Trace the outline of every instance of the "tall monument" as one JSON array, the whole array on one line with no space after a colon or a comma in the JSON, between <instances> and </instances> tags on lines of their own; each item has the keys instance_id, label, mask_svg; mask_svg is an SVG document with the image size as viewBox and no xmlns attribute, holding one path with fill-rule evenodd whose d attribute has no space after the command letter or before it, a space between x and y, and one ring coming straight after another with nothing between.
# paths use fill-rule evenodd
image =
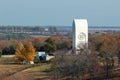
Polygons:
<instances>
[{"instance_id":1,"label":"tall monument","mask_svg":"<svg viewBox=\"0 0 120 80\"><path fill-rule=\"evenodd\" d=\"M72 32L73 32L72 39L72 45L73 49L78 50L82 48L87 45L88 41L88 24L86 19L75 19L73 20L73 24L72 29L73 27Z\"/></svg>"}]
</instances>

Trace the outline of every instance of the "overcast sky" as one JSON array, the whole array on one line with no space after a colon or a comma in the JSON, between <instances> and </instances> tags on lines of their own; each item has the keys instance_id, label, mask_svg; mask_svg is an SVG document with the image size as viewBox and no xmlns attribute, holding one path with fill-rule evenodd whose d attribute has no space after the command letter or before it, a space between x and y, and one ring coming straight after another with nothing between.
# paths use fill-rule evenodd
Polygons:
<instances>
[{"instance_id":1,"label":"overcast sky","mask_svg":"<svg viewBox=\"0 0 120 80\"><path fill-rule=\"evenodd\" d=\"M90 26L103 26L101 25L110 26L120 26L120 0L0 0L0 25L40 25L44 26L47 25L64 26L71 26L72 24L73 19L78 18L83 19L87 19Z\"/></svg>"}]
</instances>

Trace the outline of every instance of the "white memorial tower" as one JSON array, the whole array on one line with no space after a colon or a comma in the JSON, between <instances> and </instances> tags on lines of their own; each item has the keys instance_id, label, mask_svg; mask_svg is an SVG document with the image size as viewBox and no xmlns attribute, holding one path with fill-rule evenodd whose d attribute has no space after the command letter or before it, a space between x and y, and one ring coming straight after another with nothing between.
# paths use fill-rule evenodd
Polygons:
<instances>
[{"instance_id":1,"label":"white memorial tower","mask_svg":"<svg viewBox=\"0 0 120 80\"><path fill-rule=\"evenodd\" d=\"M72 32L73 36L72 34L72 45L73 49L78 50L79 50L85 46L88 46L88 24L86 19L74 19L72 29L73 34Z\"/></svg>"}]
</instances>

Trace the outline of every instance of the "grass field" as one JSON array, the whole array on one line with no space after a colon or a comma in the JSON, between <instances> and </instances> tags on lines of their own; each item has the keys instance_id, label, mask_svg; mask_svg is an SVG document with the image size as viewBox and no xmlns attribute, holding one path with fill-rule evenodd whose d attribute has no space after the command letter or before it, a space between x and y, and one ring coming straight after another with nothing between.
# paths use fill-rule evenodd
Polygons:
<instances>
[{"instance_id":1,"label":"grass field","mask_svg":"<svg viewBox=\"0 0 120 80\"><path fill-rule=\"evenodd\" d=\"M50 64L43 63L39 64L32 65L26 64L28 65L18 64L14 64L9 62L13 62L13 58L9 57L4 57L0 59L0 80L51 80L50 74L48 70L50 69Z\"/></svg>"},{"instance_id":2,"label":"grass field","mask_svg":"<svg viewBox=\"0 0 120 80\"><path fill-rule=\"evenodd\" d=\"M50 80L50 76L49 72L45 71L48 70L50 68L50 64L35 65L12 65L8 64L10 65L0 64L0 80Z\"/></svg>"}]
</instances>

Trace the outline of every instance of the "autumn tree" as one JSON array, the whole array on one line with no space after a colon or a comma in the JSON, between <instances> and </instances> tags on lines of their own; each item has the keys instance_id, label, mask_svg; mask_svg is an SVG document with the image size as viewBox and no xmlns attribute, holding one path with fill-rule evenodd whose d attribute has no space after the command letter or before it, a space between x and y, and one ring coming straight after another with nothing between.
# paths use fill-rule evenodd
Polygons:
<instances>
[{"instance_id":1,"label":"autumn tree","mask_svg":"<svg viewBox=\"0 0 120 80\"><path fill-rule=\"evenodd\" d=\"M104 40L101 46L100 51L107 53L108 53L113 56L116 55L117 51L117 41L114 35L112 34L106 34L103 36Z\"/></svg>"},{"instance_id":2,"label":"autumn tree","mask_svg":"<svg viewBox=\"0 0 120 80\"><path fill-rule=\"evenodd\" d=\"M90 35L89 38L89 43L93 45L94 45L96 51L100 51L100 49L102 45L104 40L103 35Z\"/></svg>"},{"instance_id":3,"label":"autumn tree","mask_svg":"<svg viewBox=\"0 0 120 80\"><path fill-rule=\"evenodd\" d=\"M104 68L106 72L106 78L110 77L109 76L109 70L114 68L115 64L114 66L115 59L113 58L116 57L118 52L117 47L117 43L118 45L116 38L117 37L113 34L104 34L103 37L103 42L100 49L100 55L102 56L101 59L102 61L103 59L104 67ZM111 73L112 73L112 72L111 71ZM111 76L112 76L112 75L111 74Z\"/></svg>"},{"instance_id":4,"label":"autumn tree","mask_svg":"<svg viewBox=\"0 0 120 80\"><path fill-rule=\"evenodd\" d=\"M15 56L15 60L20 62L25 60L25 61L29 62L34 60L35 50L32 44L32 42L29 42L27 46L26 47L25 49L24 45L20 42L19 42L16 48Z\"/></svg>"},{"instance_id":5,"label":"autumn tree","mask_svg":"<svg viewBox=\"0 0 120 80\"><path fill-rule=\"evenodd\" d=\"M34 60L35 52L35 48L33 46L32 42L29 42L27 47L26 50L26 56L27 54L26 58L27 56L27 61L33 61Z\"/></svg>"},{"instance_id":6,"label":"autumn tree","mask_svg":"<svg viewBox=\"0 0 120 80\"><path fill-rule=\"evenodd\" d=\"M15 56L15 60L19 62L24 61L22 60L26 60L26 57L24 45L20 42L19 42L16 48Z\"/></svg>"},{"instance_id":7,"label":"autumn tree","mask_svg":"<svg viewBox=\"0 0 120 80\"><path fill-rule=\"evenodd\" d=\"M120 34L118 34L116 35L117 45L117 52L118 50L117 55L119 59L118 58L120 64Z\"/></svg>"}]
</instances>

